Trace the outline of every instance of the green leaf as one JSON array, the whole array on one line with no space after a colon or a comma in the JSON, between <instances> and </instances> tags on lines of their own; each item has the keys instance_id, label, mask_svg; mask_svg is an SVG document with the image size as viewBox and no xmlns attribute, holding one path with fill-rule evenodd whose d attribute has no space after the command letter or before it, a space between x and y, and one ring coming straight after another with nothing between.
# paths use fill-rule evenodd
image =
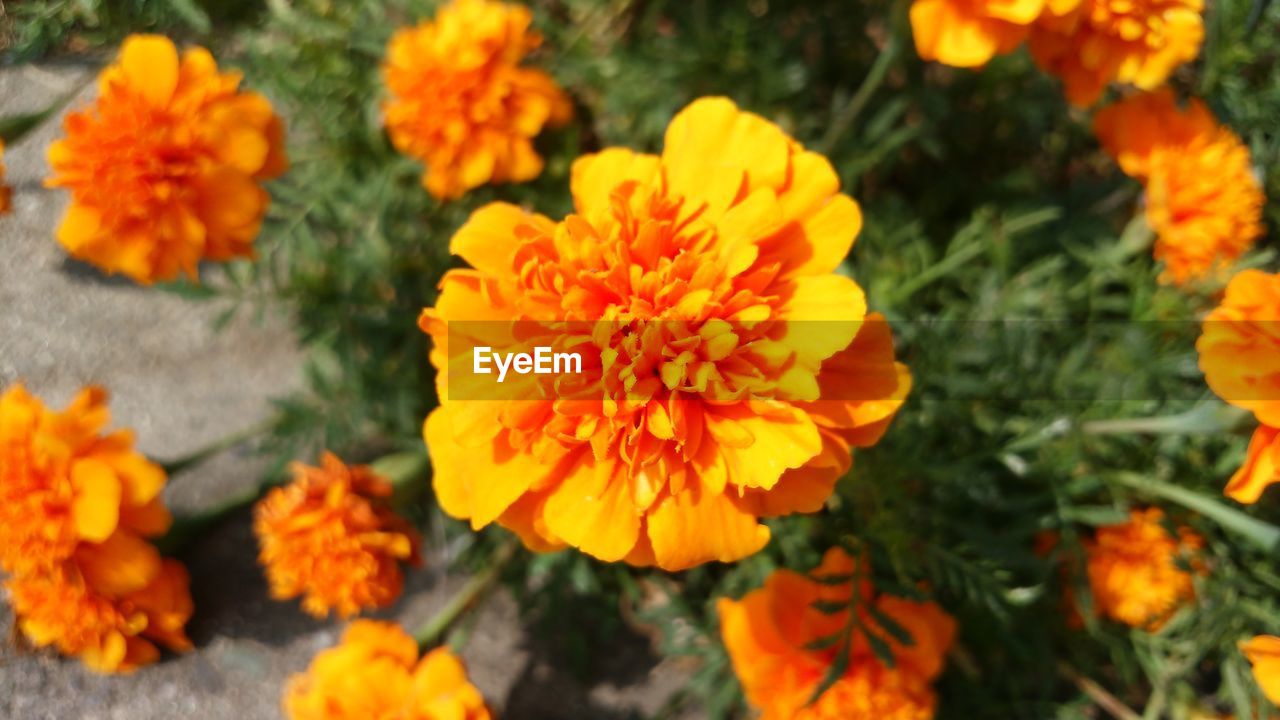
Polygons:
<instances>
[{"instance_id":1,"label":"green leaf","mask_svg":"<svg viewBox=\"0 0 1280 720\"><path fill-rule=\"evenodd\" d=\"M914 639L910 632L891 617L874 605L869 605L868 610L878 626L901 645L911 647L915 645Z\"/></svg>"},{"instance_id":2,"label":"green leaf","mask_svg":"<svg viewBox=\"0 0 1280 720\"><path fill-rule=\"evenodd\" d=\"M815 608L820 612L831 615L838 614L849 610L849 602L822 600L818 600L811 603L811 607Z\"/></svg>"},{"instance_id":3,"label":"green leaf","mask_svg":"<svg viewBox=\"0 0 1280 720\"><path fill-rule=\"evenodd\" d=\"M193 0L167 0L170 6L182 19L188 25L197 32L203 35L209 34L212 29L212 23L206 11Z\"/></svg>"}]
</instances>

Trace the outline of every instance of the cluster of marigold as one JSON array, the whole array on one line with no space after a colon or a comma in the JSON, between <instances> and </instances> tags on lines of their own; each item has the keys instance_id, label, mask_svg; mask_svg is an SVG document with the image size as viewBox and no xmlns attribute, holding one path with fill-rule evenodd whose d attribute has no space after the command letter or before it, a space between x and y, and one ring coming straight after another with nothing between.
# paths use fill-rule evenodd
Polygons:
<instances>
[{"instance_id":1,"label":"cluster of marigold","mask_svg":"<svg viewBox=\"0 0 1280 720\"><path fill-rule=\"evenodd\" d=\"M1218 124L1202 102L1193 98L1183 109L1165 84L1174 69L1197 58L1204 36L1201 0L913 0L910 16L917 49L922 57L957 67L980 67L997 55L1014 51L1025 39L1038 66L1062 79L1068 99L1077 106L1095 105L1112 81L1135 87L1136 92L1097 112L1094 125L1103 146L1127 174L1145 186L1145 218L1156 235L1155 257L1164 263L1164 280L1179 284L1218 276L1262 236L1263 192L1244 143L1231 130Z\"/></svg>"},{"instance_id":2,"label":"cluster of marigold","mask_svg":"<svg viewBox=\"0 0 1280 720\"><path fill-rule=\"evenodd\" d=\"M673 119L657 156L615 147L579 158L571 169L574 212L560 221L503 202L482 206L452 238L451 249L471 266L444 274L439 299L418 321L431 338L442 404L424 422L436 496L444 510L480 529L497 522L537 552L572 547L599 559L674 570L746 558L770 542L764 518L821 510L856 449L877 443L911 389L911 372L895 360L891 330L854 281L837 271L860 231L861 214L828 160L725 98L696 100ZM209 53L146 35L127 40L118 62L103 72L96 104L66 119L66 138L51 147L52 186L70 189L73 199L57 238L72 255L145 283L195 273L198 261L249 257L269 199L261 183L285 170L282 125L260 95L239 91L239 75L219 72ZM156 658L155 642L182 651L191 604L182 568L147 543L169 524L159 497L164 472L132 451L127 434L103 435L102 394L91 390L62 413L51 413L17 387L0 404L0 520L0 544L19 627L35 644L53 645L103 670L127 669ZM740 600L720 600L721 632L747 696L766 718L930 718L937 702L932 687L957 630L940 606L876 593L867 564L833 548L810 577L782 569ZM387 52L385 122L394 145L425 163L424 187L443 200L485 183L528 180L542 169L531 142L544 128L569 120L572 104L546 73L521 64L540 41L527 8L483 0L454 0L432 20L394 34ZM1199 49L1201 7L1186 2L917 0L911 17L921 55L958 65L977 66L1029 38L1038 62L1064 78L1073 101L1092 102L1112 80L1152 90ZM254 511L262 561L275 598L301 597L305 612L348 617L392 603L401 591L403 564L418 562L419 537L390 507L391 485L370 470L325 455L320 467L295 466L293 482L270 492ZM1180 111L1167 90L1135 96L1099 113L1098 131L1125 171L1144 180L1160 259L1175 282L1217 269L1243 251L1259 231L1260 193L1243 146L1197 103ZM448 649L425 652L395 624L357 621L284 694L291 718L488 718L484 701ZM1280 386L1280 336L1265 321L1280 319L1280 277L1250 270L1233 278L1200 342L1202 365L1214 391L1257 414L1263 425L1228 493L1251 501L1280 474L1280 405L1256 399ZM643 343L630 333L591 338L610 361L592 398L480 402L449 398L450 357L468 348L517 342L495 319L646 323ZM1144 509L1087 540L1087 576L1096 613L1134 627L1156 629L1193 598L1199 538L1184 527L1171 536L1159 509ZM1260 638L1244 646L1268 694L1280 687L1280 639ZM815 700L839 654L850 661ZM888 618L912 637L904 644L876 618ZM885 643L894 662L871 650Z\"/></svg>"}]
</instances>

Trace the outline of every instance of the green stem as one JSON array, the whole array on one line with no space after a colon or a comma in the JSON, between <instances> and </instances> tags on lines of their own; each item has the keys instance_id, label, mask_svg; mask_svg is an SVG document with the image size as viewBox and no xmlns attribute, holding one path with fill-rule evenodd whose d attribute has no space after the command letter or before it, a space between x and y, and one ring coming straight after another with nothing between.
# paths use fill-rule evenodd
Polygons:
<instances>
[{"instance_id":1,"label":"green stem","mask_svg":"<svg viewBox=\"0 0 1280 720\"><path fill-rule=\"evenodd\" d=\"M871 98L883 83L891 66L896 59L901 45L899 34L895 29L879 52L871 68L854 94L837 115L816 147L817 152L824 155L829 154L839 140L865 108Z\"/></svg>"},{"instance_id":2,"label":"green stem","mask_svg":"<svg viewBox=\"0 0 1280 720\"><path fill-rule=\"evenodd\" d=\"M1141 720L1141 716L1095 682L1081 674L1065 663L1060 663L1058 667L1060 674L1075 685L1081 692L1092 700L1095 704L1117 720Z\"/></svg>"},{"instance_id":3,"label":"green stem","mask_svg":"<svg viewBox=\"0 0 1280 720\"><path fill-rule=\"evenodd\" d=\"M889 305L897 305L936 280L946 276L959 267L978 257L985 251L985 247L979 243L974 243L960 248L940 260L898 287L891 297Z\"/></svg>"},{"instance_id":4,"label":"green stem","mask_svg":"<svg viewBox=\"0 0 1280 720\"><path fill-rule=\"evenodd\" d=\"M1175 415L1143 418L1130 418L1088 421L1081 425L1082 432L1091 435L1140 434L1220 434L1237 430L1250 415L1246 411L1214 401L1201 404L1190 410Z\"/></svg>"},{"instance_id":5,"label":"green stem","mask_svg":"<svg viewBox=\"0 0 1280 720\"><path fill-rule=\"evenodd\" d=\"M1243 536L1264 550L1270 552L1280 548L1280 528L1252 517L1200 493L1162 481L1149 478L1137 473L1123 472L1110 477L1126 487L1170 501L1209 518L1228 530Z\"/></svg>"},{"instance_id":6,"label":"green stem","mask_svg":"<svg viewBox=\"0 0 1280 720\"><path fill-rule=\"evenodd\" d=\"M443 634L468 611L478 604L479 600L490 591L499 579L503 570L515 555L518 544L514 539L510 539L496 549L489 559L488 566L480 573L470 578L457 593L452 596L441 609L415 632L414 636L420 648L425 649L438 645Z\"/></svg>"},{"instance_id":7,"label":"green stem","mask_svg":"<svg viewBox=\"0 0 1280 720\"><path fill-rule=\"evenodd\" d=\"M96 73L89 73L85 78L78 82L69 90L44 109L36 112L6 117L0 117L0 140L9 145L14 145L25 135L41 125L64 108L90 84L96 80Z\"/></svg>"},{"instance_id":8,"label":"green stem","mask_svg":"<svg viewBox=\"0 0 1280 720\"><path fill-rule=\"evenodd\" d=\"M155 542L162 555L169 556L179 555L194 541L211 528L217 525L234 513L253 504L270 489L275 486L275 482L265 482L228 498L214 507L193 514L177 516L167 533Z\"/></svg>"},{"instance_id":9,"label":"green stem","mask_svg":"<svg viewBox=\"0 0 1280 720\"><path fill-rule=\"evenodd\" d=\"M178 475L202 463L218 454L265 433L276 423L274 417L245 429L221 438L206 446L178 458L162 462L161 466L169 476Z\"/></svg>"}]
</instances>

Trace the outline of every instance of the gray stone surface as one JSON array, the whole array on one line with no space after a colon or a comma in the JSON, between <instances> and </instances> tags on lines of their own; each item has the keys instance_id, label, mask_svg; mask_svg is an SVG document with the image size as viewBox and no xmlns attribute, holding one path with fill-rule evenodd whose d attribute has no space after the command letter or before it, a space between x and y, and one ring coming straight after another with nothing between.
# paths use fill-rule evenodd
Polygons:
<instances>
[{"instance_id":1,"label":"gray stone surface","mask_svg":"<svg viewBox=\"0 0 1280 720\"><path fill-rule=\"evenodd\" d=\"M299 386L300 356L283 317L237 318L221 333L210 328L221 307L103 277L86 266L67 260L51 236L66 203L65 193L43 190L44 150L60 131L56 120L34 132L7 152L8 180L15 190L15 213L0 219L0 388L19 379L49 403L61 406L86 382L101 383L111 391L114 426L135 428L141 449L158 459L177 458L267 418L271 400ZM197 612L189 628L197 650L119 678L94 675L74 661L0 642L0 715L1 719L253 720L279 717L278 702L283 682L339 637L342 623L313 621L292 603L271 602L255 560L256 547L245 512L201 538L184 556L192 575ZM584 718L609 720L652 715L687 678L687 667L653 657L645 640L633 635L611 646L608 655L592 659L592 677L584 681L569 673L556 650L540 645L520 625L514 599L499 593L481 611L464 654L475 682L503 718ZM174 480L166 495L177 509L196 509L258 483L261 466L246 449L235 447ZM0 117L35 110L76 87L88 98L90 68L72 64L0 69ZM410 575L403 601L383 615L413 628L438 610L465 579L445 574L441 548L427 547L428 567ZM0 608L0 638L13 636L12 616Z\"/></svg>"}]
</instances>

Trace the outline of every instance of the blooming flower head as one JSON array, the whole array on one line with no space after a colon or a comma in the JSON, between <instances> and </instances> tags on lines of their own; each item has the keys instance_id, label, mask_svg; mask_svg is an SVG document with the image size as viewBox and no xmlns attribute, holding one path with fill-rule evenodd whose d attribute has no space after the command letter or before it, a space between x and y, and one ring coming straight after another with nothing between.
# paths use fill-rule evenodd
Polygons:
<instances>
[{"instance_id":1,"label":"blooming flower head","mask_svg":"<svg viewBox=\"0 0 1280 720\"><path fill-rule=\"evenodd\" d=\"M109 419L105 391L95 387L85 388L63 411L52 411L18 384L0 395L0 567L11 575L54 569L70 558L86 544L116 541L137 544L144 538L158 536L167 530L171 520L160 495L167 479L163 470L133 449L133 434L126 430L103 433Z\"/></svg>"},{"instance_id":2,"label":"blooming flower head","mask_svg":"<svg viewBox=\"0 0 1280 720\"><path fill-rule=\"evenodd\" d=\"M101 672L128 672L159 659L159 645L175 651L186 651L193 647L183 628L195 610L188 589L189 579L185 568L177 561L161 558L151 545L135 541L130 543L115 536L104 544L86 546L72 559L52 569L14 575L5 583L20 632L36 646L52 646L67 655L78 656L89 668Z\"/></svg>"},{"instance_id":3,"label":"blooming flower head","mask_svg":"<svg viewBox=\"0 0 1280 720\"><path fill-rule=\"evenodd\" d=\"M260 556L274 599L287 599L303 595L302 608L316 617L326 617L331 610L346 618L365 610L387 606L398 598L404 582L400 562L419 563L419 538L408 522L394 513L385 503L392 493L392 486L366 466L347 466L332 453L325 453L320 467L311 467L298 463L293 466L294 479L289 485L273 490L256 505L254 529L261 546Z\"/></svg>"},{"instance_id":4,"label":"blooming flower head","mask_svg":"<svg viewBox=\"0 0 1280 720\"><path fill-rule=\"evenodd\" d=\"M239 90L240 74L219 72L212 55L202 48L191 48L180 56L172 41L160 36L136 35L126 39L117 62L104 70L99 78L99 97L91 107L68 115L64 123L66 137L50 146L49 159L54 173L46 184L70 190L72 202L57 232L57 239L73 257L92 263L108 273L122 273L142 283L174 279L180 272L195 278L199 261L249 257L270 198L260 183L284 172L283 126L264 97Z\"/></svg>"},{"instance_id":5,"label":"blooming flower head","mask_svg":"<svg viewBox=\"0 0 1280 720\"><path fill-rule=\"evenodd\" d=\"M1195 599L1192 573L1180 566L1178 561L1189 562L1203 544L1202 538L1187 528L1179 528L1177 536L1171 536L1164 524L1164 513L1158 508L1132 511L1130 520L1123 524L1099 527L1092 539L1086 541L1086 569L1095 612L1120 623L1152 631L1157 630L1183 605Z\"/></svg>"},{"instance_id":6,"label":"blooming flower head","mask_svg":"<svg viewBox=\"0 0 1280 720\"><path fill-rule=\"evenodd\" d=\"M917 51L922 59L937 61L950 66L971 68L983 65L995 56L1013 52L1029 34L1032 25L1048 6L1057 7L1060 14L1072 10L1079 0L936 0L914 0L910 10L910 19Z\"/></svg>"},{"instance_id":7,"label":"blooming flower head","mask_svg":"<svg viewBox=\"0 0 1280 720\"><path fill-rule=\"evenodd\" d=\"M435 19L397 32L389 43L383 74L392 97L384 106L385 120L392 142L401 152L427 163L423 184L434 197L451 200L485 183L521 182L533 179L542 171L543 162L531 143L544 127L562 125L571 117L572 106L567 96L544 71L519 65L525 56L541 45L541 36L530 28L533 16L527 7L488 0L455 0L441 9Z\"/></svg>"},{"instance_id":8,"label":"blooming flower head","mask_svg":"<svg viewBox=\"0 0 1280 720\"><path fill-rule=\"evenodd\" d=\"M1221 304L1206 317L1196 346L1199 353L1199 366L1210 388L1226 402L1252 412L1261 424L1280 428L1280 275L1249 268L1234 275L1227 286Z\"/></svg>"},{"instance_id":9,"label":"blooming flower head","mask_svg":"<svg viewBox=\"0 0 1280 720\"><path fill-rule=\"evenodd\" d=\"M134 450L130 431L102 432L109 420L104 390L86 387L63 411L50 410L18 384L0 395L0 568L10 574L5 586L12 603L18 628L34 645L55 647L64 654L79 656L89 667L102 672L126 672L158 658L157 643L176 651L191 648L183 629L193 610L186 572L179 562L164 559L147 539L164 533L172 520L159 495L166 481L164 471Z\"/></svg>"},{"instance_id":10,"label":"blooming flower head","mask_svg":"<svg viewBox=\"0 0 1280 720\"><path fill-rule=\"evenodd\" d=\"M5 184L5 168L3 160L3 156L5 147L3 139L0 139L0 215L6 214L10 212L12 207L11 201L12 191L10 187Z\"/></svg>"},{"instance_id":11,"label":"blooming flower head","mask_svg":"<svg viewBox=\"0 0 1280 720\"><path fill-rule=\"evenodd\" d=\"M1153 90L1162 84L1177 67L1196 58L1204 37L1203 0L1082 0L1072 6L1050 7L1033 27L1029 43L1032 55L1040 66L1063 80L1068 101L1076 105L1090 105L1097 101L1107 86L1113 82L1132 85L1144 90Z\"/></svg>"},{"instance_id":12,"label":"blooming flower head","mask_svg":"<svg viewBox=\"0 0 1280 720\"><path fill-rule=\"evenodd\" d=\"M1263 233L1262 214L1265 199L1260 182L1253 173L1248 147L1229 129L1219 125L1202 102L1193 99L1185 110L1179 108L1171 90L1133 96L1099 111L1094 127L1104 147L1119 163L1125 172L1145 183L1146 219L1156 234L1155 258L1166 265L1162 279L1179 284L1217 272L1248 250Z\"/></svg>"},{"instance_id":13,"label":"blooming flower head","mask_svg":"<svg viewBox=\"0 0 1280 720\"><path fill-rule=\"evenodd\" d=\"M930 682L939 674L955 634L955 621L936 605L875 594L868 582L858 582L861 570L844 551L832 548L814 574L824 583L785 569L774 572L761 588L749 593L739 601L720 599L721 634L747 698L761 713L761 720L927 720L933 717L936 698ZM817 601L856 606L861 626L875 632L890 646L895 661L893 668L886 667L873 651L863 631L856 632L848 648L850 655L847 671L810 705L810 701L842 648L822 641L839 634L848 622L850 609L828 614L813 607ZM890 619L911 635L911 645L903 645L883 631L868 608ZM831 582L849 577L848 583Z\"/></svg>"},{"instance_id":14,"label":"blooming flower head","mask_svg":"<svg viewBox=\"0 0 1280 720\"><path fill-rule=\"evenodd\" d=\"M434 649L419 659L416 642L393 623L358 620L349 626L338 646L321 652L306 672L290 679L282 704L289 720L489 720L492 716L479 692L469 681L461 661L445 648Z\"/></svg>"},{"instance_id":15,"label":"blooming flower head","mask_svg":"<svg viewBox=\"0 0 1280 720\"><path fill-rule=\"evenodd\" d=\"M600 559L680 569L714 560L734 561L761 549L770 536L760 517L819 510L850 463L850 447L874 444L902 402L911 382L905 367L894 362L891 335L882 317L866 314L863 292L850 278L834 273L860 229L860 212L823 156L805 150L773 124L720 98L698 100L673 118L661 157L615 148L578 159L571 170L576 212L560 222L499 202L479 209L456 234L450 247L474 268L446 273L437 305L423 312L420 325L433 336L441 406L428 417L424 432L433 463L436 495L445 511L480 528L495 521L519 533L529 547L541 550L572 545ZM468 375L478 348L535 347L575 349L588 357L580 375L526 376L512 385L526 393L478 400L469 382L490 376Z\"/></svg>"},{"instance_id":16,"label":"blooming flower head","mask_svg":"<svg viewBox=\"0 0 1280 720\"><path fill-rule=\"evenodd\" d=\"M1252 665L1253 675L1263 693L1273 704L1280 705L1280 637L1262 635L1240 643L1239 648Z\"/></svg>"}]
</instances>

